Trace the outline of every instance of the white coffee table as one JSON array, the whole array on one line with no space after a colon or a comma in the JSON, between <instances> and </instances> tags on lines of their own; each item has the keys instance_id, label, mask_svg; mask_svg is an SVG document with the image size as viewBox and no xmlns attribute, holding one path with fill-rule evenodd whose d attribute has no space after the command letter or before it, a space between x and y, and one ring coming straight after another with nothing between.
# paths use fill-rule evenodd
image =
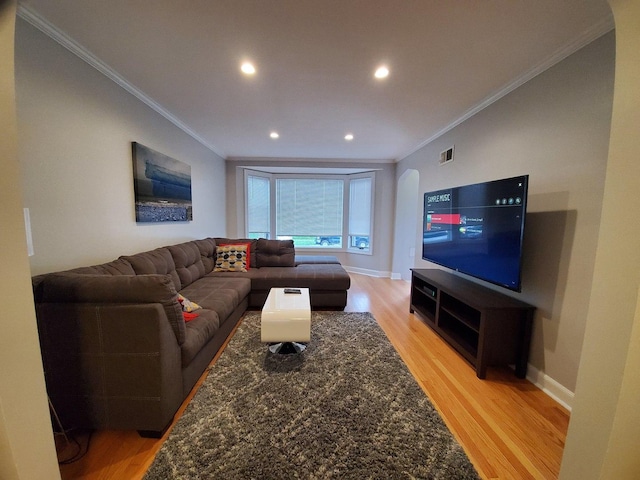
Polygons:
<instances>
[{"instance_id":1,"label":"white coffee table","mask_svg":"<svg viewBox=\"0 0 640 480\"><path fill-rule=\"evenodd\" d=\"M301 293L285 293L286 288L271 288L261 313L261 342L272 343L269 349L272 353L301 353L306 347L303 342L310 342L310 324L311 312L308 288L291 287Z\"/></svg>"}]
</instances>

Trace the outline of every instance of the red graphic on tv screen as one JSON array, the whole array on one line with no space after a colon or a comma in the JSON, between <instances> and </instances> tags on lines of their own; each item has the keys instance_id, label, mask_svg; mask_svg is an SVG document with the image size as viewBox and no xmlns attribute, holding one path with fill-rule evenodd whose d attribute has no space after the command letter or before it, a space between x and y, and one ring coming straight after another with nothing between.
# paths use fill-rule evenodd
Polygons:
<instances>
[{"instance_id":1,"label":"red graphic on tv screen","mask_svg":"<svg viewBox=\"0 0 640 480\"><path fill-rule=\"evenodd\" d=\"M430 215L431 223L438 224L460 225L460 214L437 214L435 213Z\"/></svg>"}]
</instances>

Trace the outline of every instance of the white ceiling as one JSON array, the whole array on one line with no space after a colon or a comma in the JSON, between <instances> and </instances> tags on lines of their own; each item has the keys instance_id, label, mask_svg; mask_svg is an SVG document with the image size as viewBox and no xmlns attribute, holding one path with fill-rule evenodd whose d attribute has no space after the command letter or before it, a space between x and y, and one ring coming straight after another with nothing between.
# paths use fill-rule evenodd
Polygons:
<instances>
[{"instance_id":1,"label":"white ceiling","mask_svg":"<svg viewBox=\"0 0 640 480\"><path fill-rule=\"evenodd\" d=\"M399 160L472 114L612 28L613 21L607 0L158 0L22 0L18 14L80 55L224 158L282 158L372 160ZM253 61L258 72L252 77L243 76L238 68L244 59ZM382 82L373 78L374 69L383 62L389 66L390 76ZM281 138L272 141L269 132L277 129ZM344 140L346 132L355 135L351 143Z\"/></svg>"}]
</instances>

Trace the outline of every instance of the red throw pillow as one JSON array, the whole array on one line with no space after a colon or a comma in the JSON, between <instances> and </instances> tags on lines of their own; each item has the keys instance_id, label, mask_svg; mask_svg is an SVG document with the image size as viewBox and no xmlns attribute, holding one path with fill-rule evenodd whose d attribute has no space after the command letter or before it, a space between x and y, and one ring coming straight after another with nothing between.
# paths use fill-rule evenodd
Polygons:
<instances>
[{"instance_id":1,"label":"red throw pillow","mask_svg":"<svg viewBox=\"0 0 640 480\"><path fill-rule=\"evenodd\" d=\"M183 312L184 321L187 322L188 322L198 317L200 315L196 313Z\"/></svg>"},{"instance_id":2,"label":"red throw pillow","mask_svg":"<svg viewBox=\"0 0 640 480\"><path fill-rule=\"evenodd\" d=\"M249 270L250 266L250 243L222 243L224 244L219 244L219 246L246 246L246 270Z\"/></svg>"}]
</instances>

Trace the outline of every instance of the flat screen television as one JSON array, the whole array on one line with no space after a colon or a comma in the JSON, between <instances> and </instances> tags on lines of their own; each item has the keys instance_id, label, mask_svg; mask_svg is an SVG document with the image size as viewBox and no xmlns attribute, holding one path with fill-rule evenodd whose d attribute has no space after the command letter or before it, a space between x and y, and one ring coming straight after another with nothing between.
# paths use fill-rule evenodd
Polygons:
<instances>
[{"instance_id":1,"label":"flat screen television","mask_svg":"<svg viewBox=\"0 0 640 480\"><path fill-rule=\"evenodd\" d=\"M528 175L503 179L424 193L423 238L422 258L426 260L517 292L521 292L521 276L522 250L525 222L528 185Z\"/></svg>"}]
</instances>

